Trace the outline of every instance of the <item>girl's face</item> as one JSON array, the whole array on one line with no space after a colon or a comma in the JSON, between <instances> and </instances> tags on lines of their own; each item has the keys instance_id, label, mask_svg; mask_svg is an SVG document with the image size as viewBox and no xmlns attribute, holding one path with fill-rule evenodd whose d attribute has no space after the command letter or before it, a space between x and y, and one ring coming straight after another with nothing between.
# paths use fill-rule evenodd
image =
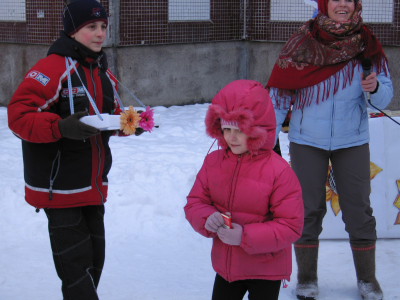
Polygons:
<instances>
[{"instance_id":1,"label":"girl's face","mask_svg":"<svg viewBox=\"0 0 400 300\"><path fill-rule=\"evenodd\" d=\"M238 129L226 128L223 129L223 134L224 138L232 152L237 155L242 154L248 151L247 146L247 142L248 136L246 135Z\"/></svg>"},{"instance_id":2,"label":"girl's face","mask_svg":"<svg viewBox=\"0 0 400 300\"><path fill-rule=\"evenodd\" d=\"M106 32L107 24L103 21L97 21L88 24L83 27L77 32L70 36L91 50L95 52L100 52L106 36Z\"/></svg>"},{"instance_id":3,"label":"girl's face","mask_svg":"<svg viewBox=\"0 0 400 300\"><path fill-rule=\"evenodd\" d=\"M353 14L355 10L355 0L328 0L328 7L327 5L328 13L328 17L334 21L337 22L344 22L349 20Z\"/></svg>"}]
</instances>

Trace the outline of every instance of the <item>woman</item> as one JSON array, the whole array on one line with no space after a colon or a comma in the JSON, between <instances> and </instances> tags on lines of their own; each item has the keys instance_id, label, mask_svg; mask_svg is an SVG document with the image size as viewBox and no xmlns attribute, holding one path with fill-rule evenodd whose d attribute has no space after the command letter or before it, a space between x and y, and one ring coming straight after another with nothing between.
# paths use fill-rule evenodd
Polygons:
<instances>
[{"instance_id":1,"label":"woman","mask_svg":"<svg viewBox=\"0 0 400 300\"><path fill-rule=\"evenodd\" d=\"M318 293L317 272L317 264L319 236L322 231L322 223L326 210L326 191L325 186L330 158L335 173L336 187L339 195L342 218L346 225L354 260L359 291L364 299L383 299L383 293L375 277L375 263L376 225L369 199L370 188L369 165L369 135L367 107L364 98L364 92L369 92L371 104L382 109L390 103L393 93L386 57L380 44L363 22L361 16L362 0L318 0L319 12L317 16L306 23L290 38L280 54L267 85L275 108L277 123L277 137L291 101L294 101L289 130L290 150L292 167L299 179L302 188L305 211L305 221L302 236L295 244L295 251L298 268L298 283L296 289L297 299L315 299ZM372 73L364 79L361 63L365 58L370 58L373 63Z\"/></svg>"}]
</instances>

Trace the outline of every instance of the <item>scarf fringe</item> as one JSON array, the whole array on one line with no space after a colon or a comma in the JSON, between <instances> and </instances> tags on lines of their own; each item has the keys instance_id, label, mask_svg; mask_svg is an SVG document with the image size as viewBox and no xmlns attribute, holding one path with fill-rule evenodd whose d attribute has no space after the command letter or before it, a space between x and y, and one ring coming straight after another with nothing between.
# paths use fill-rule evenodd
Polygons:
<instances>
[{"instance_id":1,"label":"scarf fringe","mask_svg":"<svg viewBox=\"0 0 400 300\"><path fill-rule=\"evenodd\" d=\"M314 86L296 90L289 90L270 87L271 98L275 100L274 107L277 109L289 109L291 105L295 105L295 109L302 109L309 106L313 103L318 104L322 101L324 101L329 98L332 92L334 96L340 89L345 89L346 87L351 85L353 80L355 67L363 68L358 60L353 59L344 67L339 71L330 77ZM388 62L386 56L374 55L371 59L376 70L377 74L384 72L387 76L389 71ZM343 77L343 82L340 87L340 78ZM315 93L317 94L315 98Z\"/></svg>"}]
</instances>

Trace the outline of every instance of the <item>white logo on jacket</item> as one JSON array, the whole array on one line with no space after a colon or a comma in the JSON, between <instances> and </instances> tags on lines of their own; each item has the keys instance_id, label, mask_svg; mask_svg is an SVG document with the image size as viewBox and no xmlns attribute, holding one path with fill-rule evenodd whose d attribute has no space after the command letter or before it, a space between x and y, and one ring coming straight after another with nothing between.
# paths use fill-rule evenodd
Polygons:
<instances>
[{"instance_id":1,"label":"white logo on jacket","mask_svg":"<svg viewBox=\"0 0 400 300\"><path fill-rule=\"evenodd\" d=\"M31 78L36 80L42 84L44 86L48 85L47 84L50 80L50 78L41 73L37 71L32 71L28 73L28 75L24 78Z\"/></svg>"},{"instance_id":2,"label":"white logo on jacket","mask_svg":"<svg viewBox=\"0 0 400 300\"><path fill-rule=\"evenodd\" d=\"M72 95L74 98L77 97L81 97L86 96L85 90L84 90L83 86L79 86L81 87L72 87ZM61 94L62 97L65 98L69 97L69 92L68 88L63 88Z\"/></svg>"}]
</instances>

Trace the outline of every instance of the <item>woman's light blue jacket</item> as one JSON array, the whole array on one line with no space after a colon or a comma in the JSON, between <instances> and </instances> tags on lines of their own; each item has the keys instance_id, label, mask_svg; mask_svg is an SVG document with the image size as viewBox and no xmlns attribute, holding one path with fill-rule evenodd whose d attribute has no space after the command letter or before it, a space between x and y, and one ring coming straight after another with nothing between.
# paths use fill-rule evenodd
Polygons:
<instances>
[{"instance_id":1,"label":"woman's light blue jacket","mask_svg":"<svg viewBox=\"0 0 400 300\"><path fill-rule=\"evenodd\" d=\"M369 142L369 127L366 100L364 100L364 93L361 86L361 77L362 69L360 64L356 64L354 68L354 74L352 82L342 89L343 79L342 71L339 76L339 89L335 95L331 92L328 98L316 104L316 96L313 99L311 105L300 108L296 108L296 101L294 105L289 126L289 141L299 144L312 146L326 150L333 150L362 145ZM378 90L374 94L370 94L371 104L380 109L386 108L393 96L393 88L389 72L386 77L385 72L381 72L377 77L379 84ZM278 108L274 97L274 93L270 90L270 95L275 108L277 127L275 142L277 138L288 111L290 99L286 97L286 105L282 105ZM331 78L331 90L333 92L334 78ZM317 86L314 86L314 96L317 95ZM288 109L282 109L283 106Z\"/></svg>"}]
</instances>

